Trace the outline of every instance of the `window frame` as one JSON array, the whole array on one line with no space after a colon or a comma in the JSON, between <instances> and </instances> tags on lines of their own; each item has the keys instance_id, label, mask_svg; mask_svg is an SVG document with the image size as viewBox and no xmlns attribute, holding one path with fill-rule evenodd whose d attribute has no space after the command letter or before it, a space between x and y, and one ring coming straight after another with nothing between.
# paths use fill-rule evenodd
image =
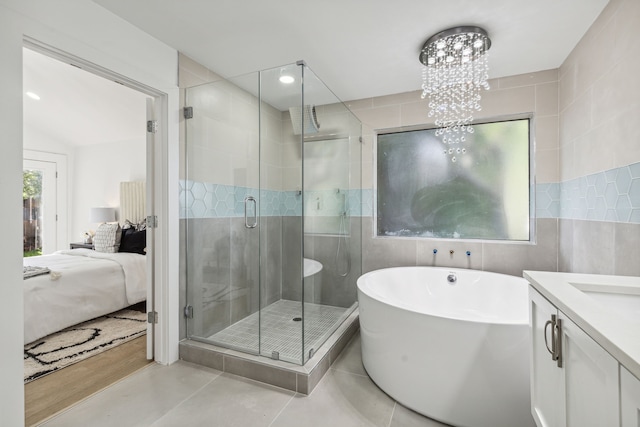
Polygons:
<instances>
[{"instance_id":1,"label":"window frame","mask_svg":"<svg viewBox=\"0 0 640 427\"><path fill-rule=\"evenodd\" d=\"M536 144L535 133L536 121L533 113L516 114L488 117L472 121L474 125L505 122L527 119L529 123L529 148L528 152L529 160L529 239L525 240L457 238L421 236L398 236L378 235L378 136L382 135L414 131L431 130L439 128L433 124L423 124L376 129L374 130L372 180L373 185L372 234L374 239L397 239L427 241L465 242L482 243L519 244L530 244L535 245L537 233L536 224L536 176L535 162Z\"/></svg>"}]
</instances>

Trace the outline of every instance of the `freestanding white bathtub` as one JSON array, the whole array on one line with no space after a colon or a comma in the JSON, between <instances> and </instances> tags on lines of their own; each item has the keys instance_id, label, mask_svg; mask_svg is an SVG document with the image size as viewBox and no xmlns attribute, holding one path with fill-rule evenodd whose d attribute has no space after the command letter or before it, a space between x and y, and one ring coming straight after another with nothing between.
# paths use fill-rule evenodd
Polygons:
<instances>
[{"instance_id":1,"label":"freestanding white bathtub","mask_svg":"<svg viewBox=\"0 0 640 427\"><path fill-rule=\"evenodd\" d=\"M357 282L360 318L363 364L370 377L382 390L402 404L428 417L459 427L527 427L535 425L530 410L527 281L522 278L480 271L426 267L402 267L372 271L360 277ZM449 275L455 276L455 283L448 280Z\"/></svg>"}]
</instances>

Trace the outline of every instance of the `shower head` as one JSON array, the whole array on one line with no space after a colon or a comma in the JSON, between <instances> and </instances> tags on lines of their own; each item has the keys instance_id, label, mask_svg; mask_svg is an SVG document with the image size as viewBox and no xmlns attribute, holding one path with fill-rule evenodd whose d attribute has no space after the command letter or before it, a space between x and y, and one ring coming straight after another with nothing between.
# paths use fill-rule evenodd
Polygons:
<instances>
[{"instance_id":1,"label":"shower head","mask_svg":"<svg viewBox=\"0 0 640 427\"><path fill-rule=\"evenodd\" d=\"M301 135L304 128L304 135L316 133L320 130L320 125L318 121L315 106L311 105L305 105L300 107L290 107L289 111L292 123L294 135Z\"/></svg>"}]
</instances>

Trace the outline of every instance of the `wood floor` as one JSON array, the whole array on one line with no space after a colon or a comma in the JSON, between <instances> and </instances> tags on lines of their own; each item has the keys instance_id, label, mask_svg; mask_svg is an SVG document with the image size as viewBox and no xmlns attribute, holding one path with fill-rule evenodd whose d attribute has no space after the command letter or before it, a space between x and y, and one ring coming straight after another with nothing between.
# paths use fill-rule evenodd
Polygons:
<instances>
[{"instance_id":1,"label":"wood floor","mask_svg":"<svg viewBox=\"0 0 640 427\"><path fill-rule=\"evenodd\" d=\"M102 389L140 369L150 363L146 358L146 336L142 336L126 343L55 372L26 384L24 388L25 396L25 426L31 426L35 425L65 408L84 399Z\"/></svg>"}]
</instances>

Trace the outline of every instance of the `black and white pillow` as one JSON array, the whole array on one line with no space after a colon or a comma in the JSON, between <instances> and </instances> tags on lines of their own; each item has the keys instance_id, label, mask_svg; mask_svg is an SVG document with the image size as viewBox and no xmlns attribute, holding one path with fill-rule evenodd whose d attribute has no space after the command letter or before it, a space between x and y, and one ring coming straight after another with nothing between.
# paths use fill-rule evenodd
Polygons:
<instances>
[{"instance_id":1,"label":"black and white pillow","mask_svg":"<svg viewBox=\"0 0 640 427\"><path fill-rule=\"evenodd\" d=\"M93 239L94 245L94 249L99 252L112 253L118 252L121 238L121 231L119 223L104 223L99 225Z\"/></svg>"},{"instance_id":2,"label":"black and white pillow","mask_svg":"<svg viewBox=\"0 0 640 427\"><path fill-rule=\"evenodd\" d=\"M141 221L142 222L136 223L134 223L127 219L126 218L122 226L122 230L133 229L137 231L141 231L146 229L146 218Z\"/></svg>"}]
</instances>

